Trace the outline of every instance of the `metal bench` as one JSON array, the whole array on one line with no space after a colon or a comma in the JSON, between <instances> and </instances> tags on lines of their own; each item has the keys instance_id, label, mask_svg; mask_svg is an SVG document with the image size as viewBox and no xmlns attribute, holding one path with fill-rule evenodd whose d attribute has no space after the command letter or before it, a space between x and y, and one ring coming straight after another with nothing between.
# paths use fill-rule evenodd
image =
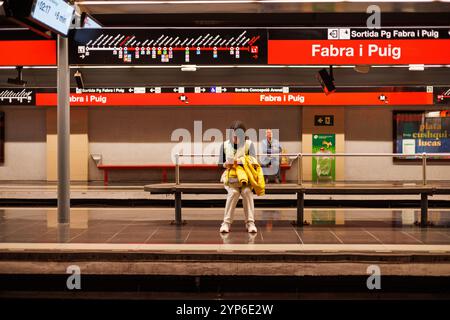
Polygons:
<instances>
[{"instance_id":1,"label":"metal bench","mask_svg":"<svg viewBox=\"0 0 450 320\"><path fill-rule=\"evenodd\" d=\"M390 185L372 186L368 185L326 186L309 186L294 184L270 184L266 186L266 194L296 194L297 198L297 214L295 223L298 227L306 224L304 217L304 199L306 194L317 195L420 195L421 203L421 218L420 225L423 227L428 225L428 197L434 194L450 194L450 187L422 186L406 186ZM182 194L226 194L223 184L217 183L166 183L162 184L152 184L144 186L144 190L153 194L174 194L175 198L174 204L175 210L175 218L174 223L178 225L183 224L182 215Z\"/></svg>"},{"instance_id":2,"label":"metal bench","mask_svg":"<svg viewBox=\"0 0 450 320\"><path fill-rule=\"evenodd\" d=\"M304 217L304 198L306 194L325 195L420 195L421 211L420 227L424 227L428 225L428 197L434 194L450 194L450 184L442 186L438 185L431 185L427 183L426 174L426 161L428 156L441 156L448 157L450 154L419 154L413 155L422 160L422 181L416 184L384 184L380 185L368 184L367 185L338 183L332 185L308 184L303 184L302 170L301 166L303 157L308 156L321 156L316 154L290 154L287 156L295 156L297 160L298 172L297 183L291 183L278 185L266 184L266 194L296 194L297 198L297 215L295 223L298 227L306 224ZM226 191L221 183L180 183L179 160L180 155L177 155L175 166L175 183L152 184L144 186L144 190L153 194L174 194L175 198L174 204L175 210L175 225L183 224L182 215L182 194L225 194ZM409 157L412 155L397 154L363 154L355 153L353 154L335 154L331 156L369 156L382 157L386 156L393 157ZM198 156L194 154L186 156Z\"/></svg>"}]
</instances>

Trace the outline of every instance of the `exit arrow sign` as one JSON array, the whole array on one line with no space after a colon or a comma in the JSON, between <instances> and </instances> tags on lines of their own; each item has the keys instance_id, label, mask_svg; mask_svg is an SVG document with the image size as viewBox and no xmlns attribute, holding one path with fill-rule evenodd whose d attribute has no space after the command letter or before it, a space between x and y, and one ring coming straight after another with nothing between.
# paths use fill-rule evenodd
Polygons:
<instances>
[{"instance_id":1,"label":"exit arrow sign","mask_svg":"<svg viewBox=\"0 0 450 320\"><path fill-rule=\"evenodd\" d=\"M314 126L333 126L334 124L334 115L315 115L314 118Z\"/></svg>"}]
</instances>

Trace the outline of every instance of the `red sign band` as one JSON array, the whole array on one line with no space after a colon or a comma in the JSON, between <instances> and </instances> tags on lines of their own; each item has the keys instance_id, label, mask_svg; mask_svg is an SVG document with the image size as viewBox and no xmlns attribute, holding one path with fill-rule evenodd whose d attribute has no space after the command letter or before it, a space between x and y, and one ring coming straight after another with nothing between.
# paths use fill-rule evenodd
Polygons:
<instances>
[{"instance_id":1,"label":"red sign band","mask_svg":"<svg viewBox=\"0 0 450 320\"><path fill-rule=\"evenodd\" d=\"M184 94L174 93L163 93L159 94L151 93L140 94L130 93L107 93L101 94L95 93L71 94L71 106L183 106L187 105L198 106L322 106L356 106L417 105L433 105L433 93L421 92L389 92L385 93L377 92L341 92L327 96L322 93L212 93L188 93ZM56 106L57 102L57 95L54 93L36 93L36 106Z\"/></svg>"}]
</instances>

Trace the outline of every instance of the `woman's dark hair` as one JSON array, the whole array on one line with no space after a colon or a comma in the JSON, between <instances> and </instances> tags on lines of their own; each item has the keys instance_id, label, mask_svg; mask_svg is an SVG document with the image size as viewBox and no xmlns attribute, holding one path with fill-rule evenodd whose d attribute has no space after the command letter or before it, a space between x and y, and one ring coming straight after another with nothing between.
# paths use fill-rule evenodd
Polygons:
<instances>
[{"instance_id":1,"label":"woman's dark hair","mask_svg":"<svg viewBox=\"0 0 450 320\"><path fill-rule=\"evenodd\" d=\"M246 128L243 122L239 120L236 120L232 122L230 126L230 129L235 130L241 129L244 133L246 130Z\"/></svg>"}]
</instances>

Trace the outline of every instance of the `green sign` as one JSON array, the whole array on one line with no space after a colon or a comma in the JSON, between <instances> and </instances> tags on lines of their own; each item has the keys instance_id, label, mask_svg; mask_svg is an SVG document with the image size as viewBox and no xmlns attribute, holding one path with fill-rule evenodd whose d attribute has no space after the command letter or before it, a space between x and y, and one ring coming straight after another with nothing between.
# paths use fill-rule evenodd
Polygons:
<instances>
[{"instance_id":1,"label":"green sign","mask_svg":"<svg viewBox=\"0 0 450 320\"><path fill-rule=\"evenodd\" d=\"M312 210L311 216L313 225L336 225L336 211L334 210Z\"/></svg>"},{"instance_id":2,"label":"green sign","mask_svg":"<svg viewBox=\"0 0 450 320\"><path fill-rule=\"evenodd\" d=\"M327 181L330 182L335 181L335 157L330 156L336 152L335 145L335 134L313 134L312 149L312 153L320 155L321 156L313 156L312 161L312 180L315 182Z\"/></svg>"}]
</instances>

